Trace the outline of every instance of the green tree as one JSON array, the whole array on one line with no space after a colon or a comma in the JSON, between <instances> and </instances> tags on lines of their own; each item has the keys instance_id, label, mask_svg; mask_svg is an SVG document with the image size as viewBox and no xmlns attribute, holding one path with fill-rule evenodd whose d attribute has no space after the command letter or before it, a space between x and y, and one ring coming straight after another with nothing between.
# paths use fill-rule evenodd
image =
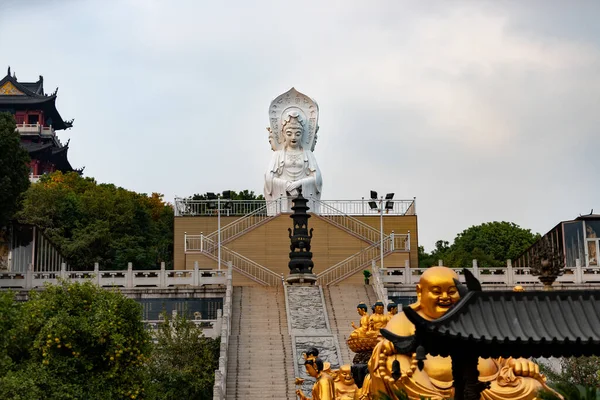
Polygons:
<instances>
[{"instance_id":1,"label":"green tree","mask_svg":"<svg viewBox=\"0 0 600 400\"><path fill-rule=\"evenodd\" d=\"M2 319L0 335L2 341L2 361L0 375L0 399L29 399L34 398L57 399L132 399L144 397L145 386L147 382L146 363L151 347L150 338L141 321L141 306L133 300L127 298L119 292L103 289L89 282L83 284L63 282L58 285L48 285L43 292L30 292L31 300L18 305L6 295L2 295L0 314L10 316L11 324Z\"/></svg>"},{"instance_id":2,"label":"green tree","mask_svg":"<svg viewBox=\"0 0 600 400\"><path fill-rule=\"evenodd\" d=\"M512 222L501 222L495 221L471 227L458 234L447 252L447 265L453 267L466 267L471 265L473 259L477 259L480 266L485 267L505 267L507 259L515 259L540 238L540 234L533 234L531 230L522 228Z\"/></svg>"},{"instance_id":3,"label":"green tree","mask_svg":"<svg viewBox=\"0 0 600 400\"><path fill-rule=\"evenodd\" d=\"M159 400L176 400L180 399L201 400L213 399L214 372L218 367L218 362L220 347L220 340L205 337L201 329L183 315L179 315L170 320L165 312L165 322L160 325L155 337L156 343L154 351L149 362L149 373L151 377L152 383L148 390L148 398Z\"/></svg>"},{"instance_id":4,"label":"green tree","mask_svg":"<svg viewBox=\"0 0 600 400\"><path fill-rule=\"evenodd\" d=\"M103 269L124 269L129 261L137 268L156 268L163 260L168 266L172 265L173 237L173 208L162 200L162 195L155 193L148 195L133 192L111 184L99 184L92 178L84 178L75 173L66 173L56 172L42 178L37 184L31 186L24 195L22 210L17 214L20 222L35 224L52 240L74 269L89 270L97 261Z\"/></svg>"},{"instance_id":5,"label":"green tree","mask_svg":"<svg viewBox=\"0 0 600 400\"><path fill-rule=\"evenodd\" d=\"M30 160L28 153L20 144L20 136L16 129L16 124L13 116L8 113L0 113L0 227L6 226L13 216L19 207L19 203L22 193L26 191L29 186L29 171L28 164Z\"/></svg>"},{"instance_id":6,"label":"green tree","mask_svg":"<svg viewBox=\"0 0 600 400\"><path fill-rule=\"evenodd\" d=\"M419 246L418 250L419 264L419 268L427 268L432 266L437 265L439 260L445 260L450 247L448 241L438 240L436 243L435 248L431 254L425 252L424 246Z\"/></svg>"}]
</instances>

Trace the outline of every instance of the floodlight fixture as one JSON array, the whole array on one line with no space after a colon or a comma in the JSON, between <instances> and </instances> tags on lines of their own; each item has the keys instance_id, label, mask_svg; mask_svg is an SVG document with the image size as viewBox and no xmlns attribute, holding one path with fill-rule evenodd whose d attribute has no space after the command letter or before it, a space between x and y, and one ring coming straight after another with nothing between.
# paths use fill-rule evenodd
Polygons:
<instances>
[{"instance_id":1,"label":"floodlight fixture","mask_svg":"<svg viewBox=\"0 0 600 400\"><path fill-rule=\"evenodd\" d=\"M387 193L385 197L386 201L385 208L387 210L392 210L393 208L393 202L392 200L394 196L394 193Z\"/></svg>"},{"instance_id":2,"label":"floodlight fixture","mask_svg":"<svg viewBox=\"0 0 600 400\"><path fill-rule=\"evenodd\" d=\"M216 202L212 200L217 200L217 196L215 193L211 192L207 192L206 196L209 201L207 204L207 209L212 210L217 208L217 202Z\"/></svg>"},{"instance_id":3,"label":"floodlight fixture","mask_svg":"<svg viewBox=\"0 0 600 400\"><path fill-rule=\"evenodd\" d=\"M377 210L378 207L376 202L374 201L369 201L368 203L370 208L372 209L370 210Z\"/></svg>"},{"instance_id":4,"label":"floodlight fixture","mask_svg":"<svg viewBox=\"0 0 600 400\"><path fill-rule=\"evenodd\" d=\"M372 190L370 192L370 196L372 200L377 200L378 196L377 192Z\"/></svg>"},{"instance_id":5,"label":"floodlight fixture","mask_svg":"<svg viewBox=\"0 0 600 400\"><path fill-rule=\"evenodd\" d=\"M231 199L231 192L230 190L226 190L222 192L222 198L227 199Z\"/></svg>"}]
</instances>

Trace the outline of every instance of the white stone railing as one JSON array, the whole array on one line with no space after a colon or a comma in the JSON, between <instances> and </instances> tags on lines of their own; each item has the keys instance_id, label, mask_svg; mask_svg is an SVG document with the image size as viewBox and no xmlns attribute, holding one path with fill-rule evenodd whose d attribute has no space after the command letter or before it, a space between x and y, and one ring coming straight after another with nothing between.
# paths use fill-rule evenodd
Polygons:
<instances>
[{"instance_id":1,"label":"white stone railing","mask_svg":"<svg viewBox=\"0 0 600 400\"><path fill-rule=\"evenodd\" d=\"M163 262L159 270L133 270L132 263L129 263L127 270L100 270L97 263L92 271L67 271L64 263L60 271L48 272L37 272L30 270L24 273L8 272L0 272L0 288L31 289L43 287L45 283L57 284L60 279L67 279L71 281L80 282L90 280L102 287L110 287L114 286L131 289L144 289L149 287L164 288L175 286L183 286L198 287L211 284L224 285L226 281L226 270L200 270L196 264L194 270L166 270Z\"/></svg>"},{"instance_id":2,"label":"white stone railing","mask_svg":"<svg viewBox=\"0 0 600 400\"><path fill-rule=\"evenodd\" d=\"M389 303L387 290L385 287L383 279L383 274L381 274L380 269L376 264L375 261L372 261L371 270L372 268L372 284L373 288L378 300L382 301L385 307Z\"/></svg>"},{"instance_id":3,"label":"white stone railing","mask_svg":"<svg viewBox=\"0 0 600 400\"><path fill-rule=\"evenodd\" d=\"M242 216L251 213L264 206L266 207L269 215L277 215L283 211L288 212L292 210L287 210L288 198L283 197L274 201L256 200L230 200L222 199L219 201L215 200L192 200L188 198L175 198L175 216L216 216L219 207L221 212L221 216ZM319 207L318 211L320 215L327 215L331 213L333 208L335 214L340 213L356 216L376 216L380 214L370 209L368 199L360 199L358 200L320 200L319 203L327 206L327 208ZM384 216L389 215L416 215L416 200L391 200L393 205L391 209L385 211Z\"/></svg>"},{"instance_id":4,"label":"white stone railing","mask_svg":"<svg viewBox=\"0 0 600 400\"><path fill-rule=\"evenodd\" d=\"M45 126L38 124L17 124L17 131L21 134L40 134L44 135L55 136L55 130L50 126Z\"/></svg>"},{"instance_id":5,"label":"white stone railing","mask_svg":"<svg viewBox=\"0 0 600 400\"><path fill-rule=\"evenodd\" d=\"M506 267L498 268L479 268L475 259L471 268L468 268L481 283L484 286L494 286L505 285L508 287L512 287L516 285L537 285L541 284L537 276L532 275L529 268L514 268L509 260ZM379 270L384 284L402 284L414 286L419 282L420 277L428 268L411 268L407 265L398 268L390 267L384 268ZM585 267L576 267L574 268L564 268L564 274L558 277L555 282L561 284L570 285L591 284L600 284L600 267L593 268ZM460 275L462 275L462 267L453 269Z\"/></svg>"},{"instance_id":6,"label":"white stone railing","mask_svg":"<svg viewBox=\"0 0 600 400\"><path fill-rule=\"evenodd\" d=\"M198 327L202 329L202 333L207 337L214 338L212 339L219 337L221 334L223 318L222 315L222 310L218 309L217 312L217 319L193 319L188 321L194 324ZM164 319L160 319L158 320L144 320L143 322L146 328L153 333L159 329L160 325L165 323Z\"/></svg>"},{"instance_id":7,"label":"white stone railing","mask_svg":"<svg viewBox=\"0 0 600 400\"><path fill-rule=\"evenodd\" d=\"M224 400L226 395L227 370L228 356L228 348L231 331L232 297L233 293L232 278L232 267L230 265L227 271L226 284L226 292L223 304L223 310L220 335L220 344L219 367L215 372L215 380L213 388L213 400Z\"/></svg>"}]
</instances>

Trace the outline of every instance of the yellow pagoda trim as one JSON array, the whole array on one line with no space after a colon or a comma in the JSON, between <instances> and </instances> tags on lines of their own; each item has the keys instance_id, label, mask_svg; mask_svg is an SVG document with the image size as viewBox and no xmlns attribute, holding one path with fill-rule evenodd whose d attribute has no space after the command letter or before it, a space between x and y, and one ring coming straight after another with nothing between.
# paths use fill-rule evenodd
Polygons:
<instances>
[{"instance_id":1,"label":"yellow pagoda trim","mask_svg":"<svg viewBox=\"0 0 600 400\"><path fill-rule=\"evenodd\" d=\"M12 83L13 82L7 82L1 87L0 88L0 95L25 95L25 94L17 89Z\"/></svg>"}]
</instances>

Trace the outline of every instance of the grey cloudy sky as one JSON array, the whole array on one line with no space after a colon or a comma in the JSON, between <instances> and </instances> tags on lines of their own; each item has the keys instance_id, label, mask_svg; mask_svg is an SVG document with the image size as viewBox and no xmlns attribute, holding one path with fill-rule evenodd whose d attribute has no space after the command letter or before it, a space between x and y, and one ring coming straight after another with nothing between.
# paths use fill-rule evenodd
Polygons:
<instances>
[{"instance_id":1,"label":"grey cloudy sky","mask_svg":"<svg viewBox=\"0 0 600 400\"><path fill-rule=\"evenodd\" d=\"M21 81L34 81L42 73L48 93L59 85L58 109L65 119L75 118L74 128L59 135L64 142L71 137L70 160L75 167L86 166L84 174L137 191L164 193L166 199L211 191L250 189L262 193L263 177L271 152L267 138L269 101L292 86L317 100L321 109L319 139L315 152L324 178L323 199L359 199L371 189L396 193L396 198L417 198L420 241L429 251L438 239L452 241L456 234L472 225L495 220L508 220L543 234L558 222L600 208L600 138L600 3L593 1L569 2L555 1L453 2L431 1L283 1L109 0L0 0L0 66L11 66Z\"/></svg>"}]
</instances>

